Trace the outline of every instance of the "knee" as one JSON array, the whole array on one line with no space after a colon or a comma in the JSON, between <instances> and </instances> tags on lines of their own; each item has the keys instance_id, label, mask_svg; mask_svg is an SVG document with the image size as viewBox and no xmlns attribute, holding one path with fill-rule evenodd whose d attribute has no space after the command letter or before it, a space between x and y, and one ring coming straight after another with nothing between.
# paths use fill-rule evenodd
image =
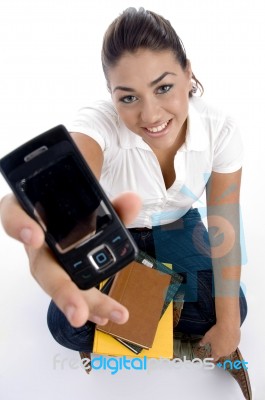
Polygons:
<instances>
[{"instance_id":1,"label":"knee","mask_svg":"<svg viewBox=\"0 0 265 400\"><path fill-rule=\"evenodd\" d=\"M58 308L52 300L51 302L48 309L47 316L47 324L50 331L50 332L55 340L60 344L66 347L65 344L66 339L69 340L68 336L67 334L67 338L65 337L69 327L66 325L69 325L68 321L64 315Z\"/></svg>"},{"instance_id":2,"label":"knee","mask_svg":"<svg viewBox=\"0 0 265 400\"><path fill-rule=\"evenodd\" d=\"M50 331L53 336L56 337L59 332L63 332L63 329L66 322L66 318L64 315L55 304L53 301L51 301L48 309L47 316L47 324Z\"/></svg>"},{"instance_id":3,"label":"knee","mask_svg":"<svg viewBox=\"0 0 265 400\"><path fill-rule=\"evenodd\" d=\"M92 331L90 335L92 340L89 340L88 328L85 324L83 327L77 328L72 327L64 315L55 304L52 300L48 308L47 319L47 324L50 331L54 339L61 345L72 350L79 351L90 351L93 344L93 340Z\"/></svg>"}]
</instances>

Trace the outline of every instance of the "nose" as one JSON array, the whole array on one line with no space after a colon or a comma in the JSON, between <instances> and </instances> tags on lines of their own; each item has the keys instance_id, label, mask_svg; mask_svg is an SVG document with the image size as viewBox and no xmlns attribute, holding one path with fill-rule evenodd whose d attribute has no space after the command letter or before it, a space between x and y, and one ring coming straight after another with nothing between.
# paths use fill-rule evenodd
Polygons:
<instances>
[{"instance_id":1,"label":"nose","mask_svg":"<svg viewBox=\"0 0 265 400\"><path fill-rule=\"evenodd\" d=\"M154 124L160 121L161 121L161 108L157 99L147 99L142 102L141 107L140 116L141 120L145 125L149 125Z\"/></svg>"}]
</instances>

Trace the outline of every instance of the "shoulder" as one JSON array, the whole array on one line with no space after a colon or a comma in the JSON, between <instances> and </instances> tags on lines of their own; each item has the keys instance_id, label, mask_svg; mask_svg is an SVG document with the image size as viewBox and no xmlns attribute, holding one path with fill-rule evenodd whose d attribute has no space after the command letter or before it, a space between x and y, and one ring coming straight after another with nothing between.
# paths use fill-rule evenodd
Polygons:
<instances>
[{"instance_id":1,"label":"shoulder","mask_svg":"<svg viewBox=\"0 0 265 400\"><path fill-rule=\"evenodd\" d=\"M236 121L232 116L216 107L210 105L200 98L192 98L190 101L189 115L187 137L187 148L193 150L205 151L212 164L212 170L216 172L227 173L236 171L242 166L243 156L243 145L241 136Z\"/></svg>"},{"instance_id":2,"label":"shoulder","mask_svg":"<svg viewBox=\"0 0 265 400\"><path fill-rule=\"evenodd\" d=\"M238 133L238 128L237 123L234 117L230 114L216 106L208 103L201 98L194 98L196 97L190 99L190 114L193 119L201 123L208 137L211 141L217 142L233 135Z\"/></svg>"},{"instance_id":3,"label":"shoulder","mask_svg":"<svg viewBox=\"0 0 265 400\"><path fill-rule=\"evenodd\" d=\"M212 160L212 171L222 173L231 173L237 171L242 167L243 159L243 145L241 135L236 120L229 114L215 107L209 105L201 99L194 99L192 102L192 106L199 117L198 117L203 125L208 142Z\"/></svg>"},{"instance_id":4,"label":"shoulder","mask_svg":"<svg viewBox=\"0 0 265 400\"><path fill-rule=\"evenodd\" d=\"M190 107L191 111L193 110L206 125L207 127L207 124L213 126L220 127L232 118L229 114L215 105L210 104L203 99L198 97L194 97L190 99Z\"/></svg>"},{"instance_id":5,"label":"shoulder","mask_svg":"<svg viewBox=\"0 0 265 400\"><path fill-rule=\"evenodd\" d=\"M87 106L80 108L76 114L75 118L69 126L69 131L83 133L97 141L101 147L103 151L110 147L111 142L117 137L118 127L118 116L116 111L111 101L109 100L99 100L92 103Z\"/></svg>"},{"instance_id":6,"label":"shoulder","mask_svg":"<svg viewBox=\"0 0 265 400\"><path fill-rule=\"evenodd\" d=\"M113 104L110 100L99 100L79 109L75 118L75 122L81 121L84 123L91 123L92 121L96 121L100 122L107 121L116 125L118 124L118 116Z\"/></svg>"},{"instance_id":7,"label":"shoulder","mask_svg":"<svg viewBox=\"0 0 265 400\"><path fill-rule=\"evenodd\" d=\"M127 128L123 122L119 119L118 114L111 100L98 100L87 106L80 109L77 114L73 122L70 126L70 131L83 133L95 139L100 145L103 151L111 148L116 151L116 150L121 148L128 149L139 147L144 147L141 139Z\"/></svg>"}]
</instances>

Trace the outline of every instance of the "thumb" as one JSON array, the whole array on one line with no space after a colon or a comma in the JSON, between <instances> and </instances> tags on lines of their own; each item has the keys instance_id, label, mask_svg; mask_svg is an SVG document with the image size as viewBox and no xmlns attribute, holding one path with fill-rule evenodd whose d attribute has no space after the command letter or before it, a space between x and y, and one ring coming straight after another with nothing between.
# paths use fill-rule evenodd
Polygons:
<instances>
[{"instance_id":1,"label":"thumb","mask_svg":"<svg viewBox=\"0 0 265 400\"><path fill-rule=\"evenodd\" d=\"M34 248L38 248L42 246L44 242L44 234L39 224L29 217L23 209L20 206L14 196L11 194L6 196L1 200L0 207L0 215L2 224L4 229L8 235L15 239L20 241L26 245L29 245Z\"/></svg>"},{"instance_id":2,"label":"thumb","mask_svg":"<svg viewBox=\"0 0 265 400\"><path fill-rule=\"evenodd\" d=\"M210 343L209 336L208 338L207 332L202 338L198 344L199 347L201 347L205 346Z\"/></svg>"}]
</instances>

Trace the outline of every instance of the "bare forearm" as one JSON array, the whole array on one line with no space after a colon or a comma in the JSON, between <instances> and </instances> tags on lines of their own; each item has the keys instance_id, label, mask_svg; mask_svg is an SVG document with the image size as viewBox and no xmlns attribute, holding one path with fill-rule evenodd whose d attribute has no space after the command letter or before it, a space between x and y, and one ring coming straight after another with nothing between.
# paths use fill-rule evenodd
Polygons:
<instances>
[{"instance_id":1,"label":"bare forearm","mask_svg":"<svg viewBox=\"0 0 265 400\"><path fill-rule=\"evenodd\" d=\"M240 243L235 244L228 254L224 254L223 257L217 258L212 258L214 281L215 303L217 323L231 323L240 326L240 308L239 303L241 268L241 258Z\"/></svg>"},{"instance_id":2,"label":"bare forearm","mask_svg":"<svg viewBox=\"0 0 265 400\"><path fill-rule=\"evenodd\" d=\"M229 273L226 273L222 280L223 281L222 285L217 288L215 300L216 315L217 323L226 324L232 324L236 327L240 327L240 305L239 301L240 289L240 267L229 267ZM216 284L219 285L219 283Z\"/></svg>"},{"instance_id":3,"label":"bare forearm","mask_svg":"<svg viewBox=\"0 0 265 400\"><path fill-rule=\"evenodd\" d=\"M209 238L211 246L213 271L214 277L215 300L217 323L233 324L240 327L240 312L239 299L240 291L241 259L240 232L239 206L236 204L231 204L227 205L221 205L210 207L208 211L209 231Z\"/></svg>"}]
</instances>

